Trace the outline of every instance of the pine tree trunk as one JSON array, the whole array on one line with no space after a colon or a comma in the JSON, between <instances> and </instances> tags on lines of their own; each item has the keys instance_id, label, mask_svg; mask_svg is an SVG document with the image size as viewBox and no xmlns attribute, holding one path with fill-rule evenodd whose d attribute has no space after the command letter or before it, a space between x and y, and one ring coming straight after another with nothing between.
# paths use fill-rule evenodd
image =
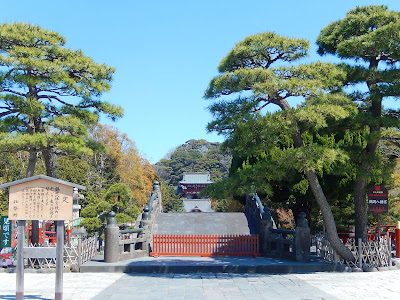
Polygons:
<instances>
[{"instance_id":1,"label":"pine tree trunk","mask_svg":"<svg viewBox=\"0 0 400 300\"><path fill-rule=\"evenodd\" d=\"M367 217L366 194L367 190L368 178L359 174L361 173L357 174L357 175L354 187L354 192L355 222L355 235L357 242L360 237L364 242L367 241L367 230L368 224ZM365 165L364 167L362 163L360 169L365 169Z\"/></svg>"},{"instance_id":2,"label":"pine tree trunk","mask_svg":"<svg viewBox=\"0 0 400 300\"><path fill-rule=\"evenodd\" d=\"M361 163L359 168L354 186L354 190L355 218L355 236L357 241L360 237L363 241L367 241L367 230L368 226L367 213L367 201L366 197L368 186L368 181L372 168L372 164L366 160ZM379 140L376 136L379 136L380 131L380 127L370 127L370 137L375 135L375 139L369 142L366 147L364 155L371 159L376 153L379 144Z\"/></svg>"},{"instance_id":3,"label":"pine tree trunk","mask_svg":"<svg viewBox=\"0 0 400 300\"><path fill-rule=\"evenodd\" d=\"M354 261L355 259L352 253L343 243L339 238L337 232L336 224L334 218L331 208L325 196L317 176L314 171L306 170L304 173L313 193L314 197L318 204L322 214L324 223L326 229L328 240L335 252L347 261ZM294 123L295 131L293 135L294 144L296 148L304 147L304 144L301 135L297 127L297 123ZM290 106L286 100L282 100L278 102L282 110L286 110L290 108Z\"/></svg>"},{"instance_id":4,"label":"pine tree trunk","mask_svg":"<svg viewBox=\"0 0 400 300\"><path fill-rule=\"evenodd\" d=\"M355 236L357 241L360 237L363 241L367 241L367 233L368 223L367 216L367 198L366 198L368 186L368 181L372 168L372 164L368 161L363 161L360 165L355 182L353 194L354 194L355 214ZM376 137L376 140L368 143L364 155L370 158L374 156L378 148L379 141ZM375 127L371 127L370 132L370 136L375 135L380 132L380 128Z\"/></svg>"},{"instance_id":5,"label":"pine tree trunk","mask_svg":"<svg viewBox=\"0 0 400 300\"><path fill-rule=\"evenodd\" d=\"M35 167L36 167L37 157L37 152L35 148L30 148L29 153L29 157L28 166L26 172L26 177L30 177L34 175Z\"/></svg>"},{"instance_id":6,"label":"pine tree trunk","mask_svg":"<svg viewBox=\"0 0 400 300\"><path fill-rule=\"evenodd\" d=\"M46 170L46 175L52 177L56 178L56 173L55 156L54 152L51 147L47 147L47 148L42 150L42 152L45 164Z\"/></svg>"},{"instance_id":7,"label":"pine tree trunk","mask_svg":"<svg viewBox=\"0 0 400 300\"><path fill-rule=\"evenodd\" d=\"M331 208L323 192L318 179L314 171L305 171L305 174L310 186L314 196L318 204L322 214L325 227L328 239L332 247L341 257L347 261L354 261L355 259L352 253L343 243L339 238L337 232L336 224L334 218Z\"/></svg>"},{"instance_id":8,"label":"pine tree trunk","mask_svg":"<svg viewBox=\"0 0 400 300\"><path fill-rule=\"evenodd\" d=\"M34 176L34 171L36 166L37 158L37 152L35 148L31 147L29 153L29 158L28 167L26 173L26 177L29 177ZM39 244L39 224L38 220L32 220L31 239L32 244L35 245Z\"/></svg>"},{"instance_id":9,"label":"pine tree trunk","mask_svg":"<svg viewBox=\"0 0 400 300\"><path fill-rule=\"evenodd\" d=\"M367 241L367 230L368 226L367 211L367 201L366 197L368 186L368 181L372 168L372 164L370 161L375 155L378 148L381 128L375 121L370 127L370 131L367 145L363 154L364 160L360 165L356 178L353 191L355 208L355 235L357 242L360 237L363 241ZM370 98L371 104L370 111L373 117L373 120L377 121L382 116L382 97L380 94L379 88L374 80L367 80L367 85L370 92ZM378 61L372 57L369 68L372 71L376 71L378 66Z\"/></svg>"}]
</instances>

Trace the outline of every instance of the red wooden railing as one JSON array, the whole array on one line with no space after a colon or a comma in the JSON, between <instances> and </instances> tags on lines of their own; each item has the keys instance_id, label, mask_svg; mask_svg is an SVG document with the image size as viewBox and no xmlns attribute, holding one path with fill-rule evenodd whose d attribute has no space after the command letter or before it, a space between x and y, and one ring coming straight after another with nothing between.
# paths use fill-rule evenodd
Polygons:
<instances>
[{"instance_id":1,"label":"red wooden railing","mask_svg":"<svg viewBox=\"0 0 400 300\"><path fill-rule=\"evenodd\" d=\"M45 239L47 239L50 246L51 245L56 245L56 240L57 240L55 231L47 230L45 232ZM69 244L71 240L72 230L70 229L66 229L65 241L64 242ZM43 233L42 228L39 228L39 244L41 244L44 242L43 239ZM29 229L29 243L31 243L32 233L32 231L30 227Z\"/></svg>"},{"instance_id":2,"label":"red wooden railing","mask_svg":"<svg viewBox=\"0 0 400 300\"><path fill-rule=\"evenodd\" d=\"M153 246L150 255L157 257L160 255L195 256L212 256L216 255L231 256L250 256L257 257L259 254L259 239L258 235L179 235L153 234Z\"/></svg>"},{"instance_id":3,"label":"red wooden railing","mask_svg":"<svg viewBox=\"0 0 400 300\"><path fill-rule=\"evenodd\" d=\"M388 232L393 244L395 243L396 239L395 233L394 230L396 226L392 225L381 225L380 228L379 233L381 237L382 237L386 236L386 232ZM346 244L350 241L354 242L355 233L354 229L353 231L346 231L338 232L338 235L344 244ZM378 231L378 227L369 227L367 231L367 234L368 240L375 240Z\"/></svg>"}]
</instances>

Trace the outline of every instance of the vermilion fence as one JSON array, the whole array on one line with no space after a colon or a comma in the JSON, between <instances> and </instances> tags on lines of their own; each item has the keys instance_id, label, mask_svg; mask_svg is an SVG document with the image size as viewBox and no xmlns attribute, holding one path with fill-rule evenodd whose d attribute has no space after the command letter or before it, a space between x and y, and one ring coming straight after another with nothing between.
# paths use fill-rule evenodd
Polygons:
<instances>
[{"instance_id":1,"label":"vermilion fence","mask_svg":"<svg viewBox=\"0 0 400 300\"><path fill-rule=\"evenodd\" d=\"M379 234L382 238L386 236L386 232L389 232L389 235L392 241L392 244L395 244L396 238L395 234L395 230L396 226L392 225L381 225L379 230ZM354 230L352 231L344 231L338 232L338 235L344 244L350 244L355 242L355 232ZM367 236L369 241L376 240L378 229L378 227L369 227L367 230Z\"/></svg>"},{"instance_id":2,"label":"vermilion fence","mask_svg":"<svg viewBox=\"0 0 400 300\"><path fill-rule=\"evenodd\" d=\"M257 257L259 254L259 239L258 235L179 235L157 234L153 234L153 245L151 255L156 257L160 255L194 256L212 256L216 255L229 256L252 256Z\"/></svg>"}]
</instances>

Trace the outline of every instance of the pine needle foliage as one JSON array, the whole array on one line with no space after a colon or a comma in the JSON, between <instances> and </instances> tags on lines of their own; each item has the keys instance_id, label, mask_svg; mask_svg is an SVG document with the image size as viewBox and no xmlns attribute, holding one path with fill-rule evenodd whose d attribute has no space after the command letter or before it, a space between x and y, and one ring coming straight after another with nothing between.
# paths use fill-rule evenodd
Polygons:
<instances>
[{"instance_id":1,"label":"pine needle foliage","mask_svg":"<svg viewBox=\"0 0 400 300\"><path fill-rule=\"evenodd\" d=\"M67 40L58 33L27 23L2 23L0 27L0 151L12 151L23 150L30 151L33 155L41 151L46 151L44 155L48 175L55 175L54 164L51 160L56 150L67 153L81 154L92 154L91 143L86 140L86 125L96 123L101 112L112 119L120 118L123 112L121 108L102 100L100 96L111 89L112 76L115 71L112 67L96 63L80 50L73 50L65 47ZM33 173L33 165L30 173Z\"/></svg>"}]
</instances>

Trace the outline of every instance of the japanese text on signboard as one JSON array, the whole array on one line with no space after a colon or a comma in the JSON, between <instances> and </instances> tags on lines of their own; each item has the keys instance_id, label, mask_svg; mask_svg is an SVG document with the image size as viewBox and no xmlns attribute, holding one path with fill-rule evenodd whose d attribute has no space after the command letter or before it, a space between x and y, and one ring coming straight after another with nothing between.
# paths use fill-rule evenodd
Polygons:
<instances>
[{"instance_id":1,"label":"japanese text on signboard","mask_svg":"<svg viewBox=\"0 0 400 300\"><path fill-rule=\"evenodd\" d=\"M387 213L388 211L388 193L387 189L381 186L378 185L373 187L368 190L368 204L369 212L372 213Z\"/></svg>"},{"instance_id":2,"label":"japanese text on signboard","mask_svg":"<svg viewBox=\"0 0 400 300\"><path fill-rule=\"evenodd\" d=\"M0 224L1 228L1 238L0 249L5 249L3 248L11 247L11 239L12 229L11 222L8 218L7 216L1 216L1 220Z\"/></svg>"},{"instance_id":3,"label":"japanese text on signboard","mask_svg":"<svg viewBox=\"0 0 400 300\"><path fill-rule=\"evenodd\" d=\"M72 218L72 187L61 185L53 182L42 180L36 180L36 181L10 187L9 217L13 220L67 220Z\"/></svg>"}]
</instances>

